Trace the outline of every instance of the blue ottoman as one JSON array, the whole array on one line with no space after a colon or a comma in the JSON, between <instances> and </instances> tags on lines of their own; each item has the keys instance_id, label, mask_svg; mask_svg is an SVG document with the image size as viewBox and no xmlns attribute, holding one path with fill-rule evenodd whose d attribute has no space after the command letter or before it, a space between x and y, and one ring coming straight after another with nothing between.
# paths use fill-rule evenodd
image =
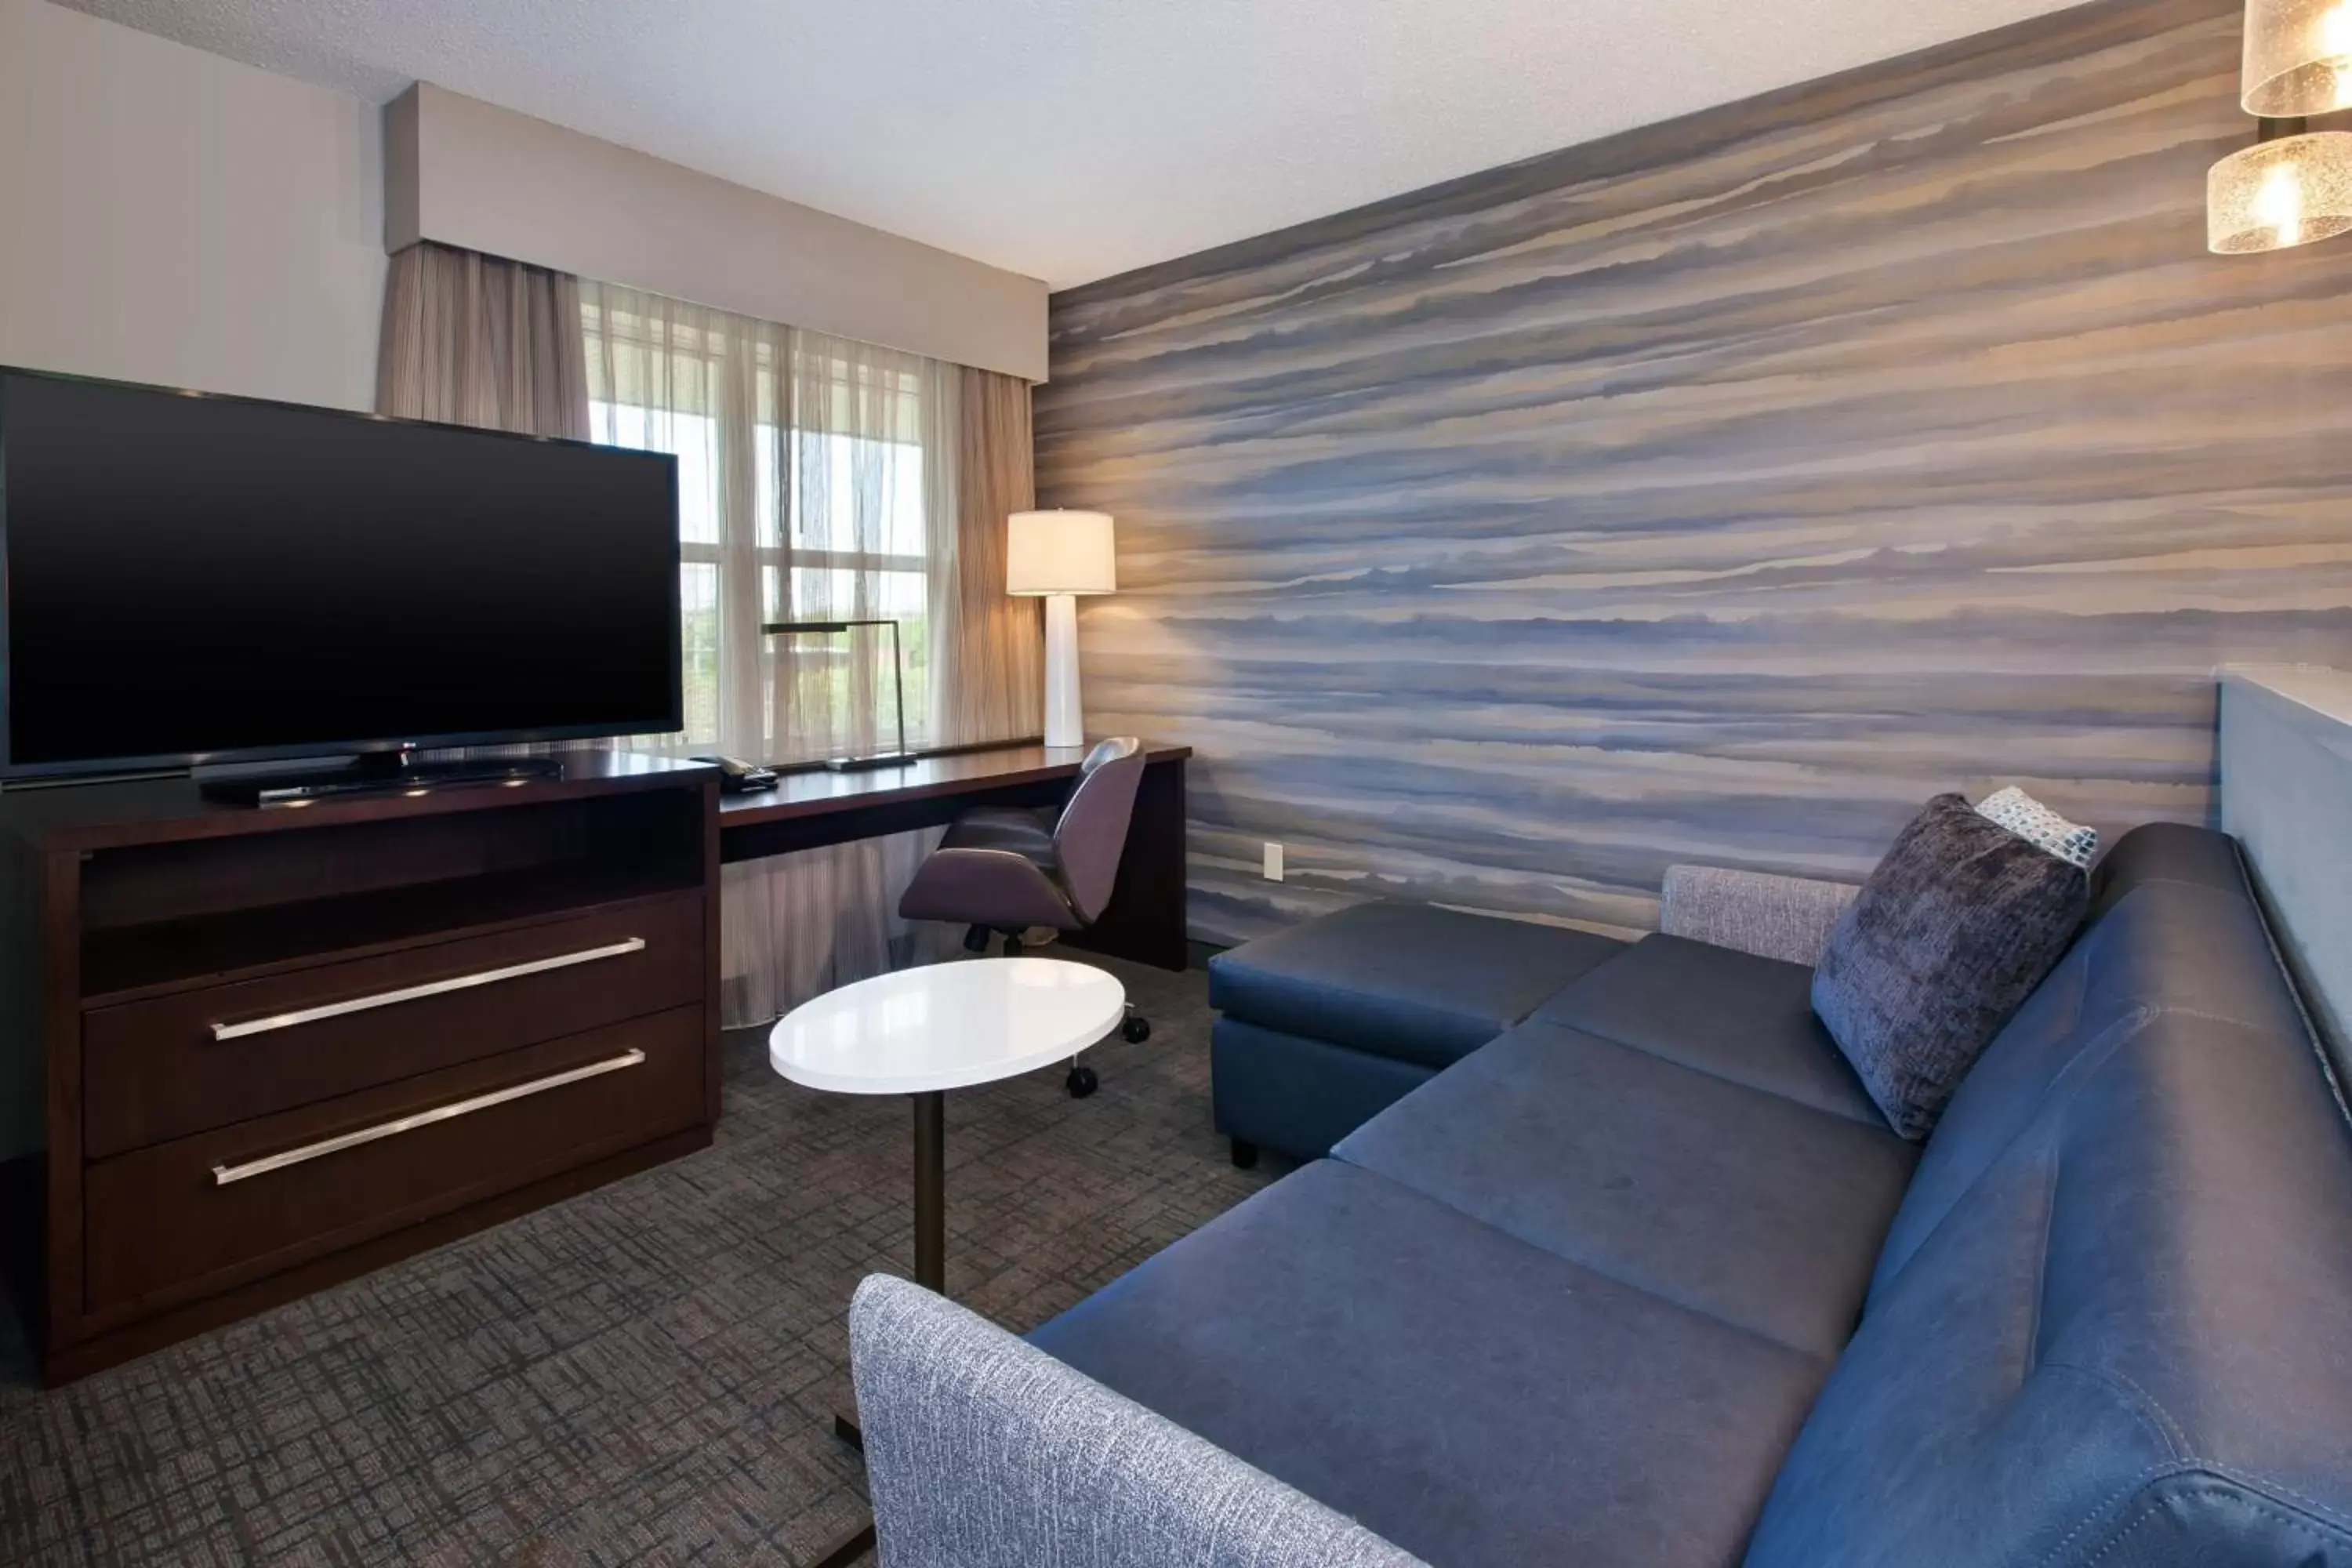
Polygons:
<instances>
[{"instance_id":1,"label":"blue ottoman","mask_svg":"<svg viewBox=\"0 0 2352 1568\"><path fill-rule=\"evenodd\" d=\"M1585 972L1625 949L1624 942L1589 932L1406 903L1373 902L1351 907L1236 947L1212 958L1210 1000L1220 1015L1213 1027L1213 1087L1216 1129L1232 1139L1235 1163L1253 1164L1261 1145L1303 1160L1320 1156L1363 1122L1465 1055L1512 1026Z\"/></svg>"}]
</instances>

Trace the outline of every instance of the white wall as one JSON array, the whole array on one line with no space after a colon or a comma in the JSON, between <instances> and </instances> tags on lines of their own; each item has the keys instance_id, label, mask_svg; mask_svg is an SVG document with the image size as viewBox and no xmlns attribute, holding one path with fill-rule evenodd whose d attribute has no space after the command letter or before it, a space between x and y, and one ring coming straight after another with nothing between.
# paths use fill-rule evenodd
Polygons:
<instances>
[{"instance_id":1,"label":"white wall","mask_svg":"<svg viewBox=\"0 0 2352 1568\"><path fill-rule=\"evenodd\" d=\"M381 116L373 106L35 0L0 0L0 363L330 405L372 407L384 270Z\"/></svg>"},{"instance_id":2,"label":"white wall","mask_svg":"<svg viewBox=\"0 0 2352 1568\"><path fill-rule=\"evenodd\" d=\"M372 408L384 274L380 115L373 106L34 0L0 0L0 363L329 405ZM37 1042L20 1026L0 1039L0 1159L39 1145L41 1077ZM0 1005L0 1019L22 1019L21 1010Z\"/></svg>"},{"instance_id":3,"label":"white wall","mask_svg":"<svg viewBox=\"0 0 2352 1568\"><path fill-rule=\"evenodd\" d=\"M1044 283L427 84L420 84L386 109L387 157L394 174L387 213L388 249L425 239L1040 382L1047 373L1047 289Z\"/></svg>"}]
</instances>

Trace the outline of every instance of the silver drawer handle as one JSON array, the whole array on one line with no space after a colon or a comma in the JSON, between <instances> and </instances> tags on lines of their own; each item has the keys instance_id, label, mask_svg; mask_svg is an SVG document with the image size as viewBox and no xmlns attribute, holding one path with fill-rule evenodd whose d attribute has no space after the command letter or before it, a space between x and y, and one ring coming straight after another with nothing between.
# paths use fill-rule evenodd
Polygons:
<instances>
[{"instance_id":1,"label":"silver drawer handle","mask_svg":"<svg viewBox=\"0 0 2352 1568\"><path fill-rule=\"evenodd\" d=\"M220 1041L278 1030L342 1016L644 951L647 944L643 938L632 937L611 944L234 1024L215 1023L210 1026L214 1039Z\"/></svg>"},{"instance_id":2,"label":"silver drawer handle","mask_svg":"<svg viewBox=\"0 0 2352 1568\"><path fill-rule=\"evenodd\" d=\"M585 1079L639 1065L647 1060L644 1050L634 1048L614 1058L428 1110L390 1121L236 1165L215 1165L213 1173L216 1185L225 1185L361 1145L428 1126Z\"/></svg>"}]
</instances>

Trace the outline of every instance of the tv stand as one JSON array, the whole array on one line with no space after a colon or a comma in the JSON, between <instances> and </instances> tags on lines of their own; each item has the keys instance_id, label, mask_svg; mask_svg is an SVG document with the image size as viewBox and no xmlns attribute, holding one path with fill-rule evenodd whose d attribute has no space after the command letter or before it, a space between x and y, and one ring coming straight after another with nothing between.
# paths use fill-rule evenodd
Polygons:
<instances>
[{"instance_id":1,"label":"tv stand","mask_svg":"<svg viewBox=\"0 0 2352 1568\"><path fill-rule=\"evenodd\" d=\"M255 810L220 803L185 778L0 796L0 1047L38 1041L46 1098L37 1309L27 1318L48 1381L68 1380L707 1144L719 1114L717 769L599 751L527 759L512 787L320 795L308 810Z\"/></svg>"},{"instance_id":2,"label":"tv stand","mask_svg":"<svg viewBox=\"0 0 2352 1568\"><path fill-rule=\"evenodd\" d=\"M366 753L341 766L321 769L314 767L198 775L199 791L206 800L247 806L291 806L326 800L390 795L420 795L448 789L507 786L562 776L562 763L554 757L476 758L421 761L406 751Z\"/></svg>"}]
</instances>

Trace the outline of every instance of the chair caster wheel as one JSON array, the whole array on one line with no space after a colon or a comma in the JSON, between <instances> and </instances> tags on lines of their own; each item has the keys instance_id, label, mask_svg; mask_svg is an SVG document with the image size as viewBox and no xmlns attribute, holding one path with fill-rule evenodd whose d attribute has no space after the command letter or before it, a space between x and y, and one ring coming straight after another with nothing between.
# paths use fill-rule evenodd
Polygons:
<instances>
[{"instance_id":1,"label":"chair caster wheel","mask_svg":"<svg viewBox=\"0 0 2352 1568\"><path fill-rule=\"evenodd\" d=\"M1098 1088L1098 1079L1094 1070L1083 1066L1072 1066L1065 1083L1068 1093L1073 1099L1082 1099L1091 1096Z\"/></svg>"},{"instance_id":2,"label":"chair caster wheel","mask_svg":"<svg viewBox=\"0 0 2352 1568\"><path fill-rule=\"evenodd\" d=\"M1129 1043L1139 1044L1149 1039L1152 1029L1149 1020L1139 1016L1129 1016L1123 1021L1120 1031L1122 1039Z\"/></svg>"}]
</instances>

